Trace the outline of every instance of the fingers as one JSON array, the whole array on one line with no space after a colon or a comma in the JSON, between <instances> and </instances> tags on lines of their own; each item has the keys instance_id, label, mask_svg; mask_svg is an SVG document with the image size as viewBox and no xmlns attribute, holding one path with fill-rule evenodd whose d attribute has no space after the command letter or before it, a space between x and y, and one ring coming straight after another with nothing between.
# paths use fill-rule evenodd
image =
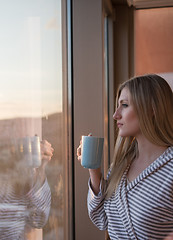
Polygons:
<instances>
[{"instance_id":1,"label":"fingers","mask_svg":"<svg viewBox=\"0 0 173 240\"><path fill-rule=\"evenodd\" d=\"M78 160L81 161L81 156L82 142L82 138L81 136L80 143L80 144L77 149L77 152L76 152Z\"/></svg>"},{"instance_id":2,"label":"fingers","mask_svg":"<svg viewBox=\"0 0 173 240\"><path fill-rule=\"evenodd\" d=\"M77 158L80 163L81 163L81 154L82 142L80 140L80 144L81 143L77 149Z\"/></svg>"},{"instance_id":3,"label":"fingers","mask_svg":"<svg viewBox=\"0 0 173 240\"><path fill-rule=\"evenodd\" d=\"M77 157L80 157L81 155L81 151L82 145L81 143L77 149Z\"/></svg>"},{"instance_id":4,"label":"fingers","mask_svg":"<svg viewBox=\"0 0 173 240\"><path fill-rule=\"evenodd\" d=\"M81 156L78 156L78 160L81 164Z\"/></svg>"},{"instance_id":5,"label":"fingers","mask_svg":"<svg viewBox=\"0 0 173 240\"><path fill-rule=\"evenodd\" d=\"M77 149L77 153L76 151L78 161L81 162L81 156L82 142L82 138L81 136L80 144L78 148ZM89 133L88 136L92 136L92 133Z\"/></svg>"},{"instance_id":6,"label":"fingers","mask_svg":"<svg viewBox=\"0 0 173 240\"><path fill-rule=\"evenodd\" d=\"M41 148L41 153L42 159L49 161L50 161L53 155L54 150L49 142L45 140L43 140L43 142L42 140L40 144Z\"/></svg>"}]
</instances>

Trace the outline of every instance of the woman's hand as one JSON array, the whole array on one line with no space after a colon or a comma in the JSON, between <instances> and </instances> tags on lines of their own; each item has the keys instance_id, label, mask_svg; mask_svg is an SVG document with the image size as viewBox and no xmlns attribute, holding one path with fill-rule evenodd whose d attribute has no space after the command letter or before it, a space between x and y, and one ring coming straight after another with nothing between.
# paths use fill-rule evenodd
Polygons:
<instances>
[{"instance_id":1,"label":"woman's hand","mask_svg":"<svg viewBox=\"0 0 173 240\"><path fill-rule=\"evenodd\" d=\"M77 157L79 162L81 163L81 156L82 142L82 138L81 138L79 147L77 149ZM92 136L92 133L89 133L88 136Z\"/></svg>"},{"instance_id":2,"label":"woman's hand","mask_svg":"<svg viewBox=\"0 0 173 240\"><path fill-rule=\"evenodd\" d=\"M80 144L77 149L77 158L80 163L81 163L81 156L82 142L82 138L80 141Z\"/></svg>"},{"instance_id":3,"label":"woman's hand","mask_svg":"<svg viewBox=\"0 0 173 240\"><path fill-rule=\"evenodd\" d=\"M173 240L173 232L167 236L164 240Z\"/></svg>"},{"instance_id":4,"label":"woman's hand","mask_svg":"<svg viewBox=\"0 0 173 240\"><path fill-rule=\"evenodd\" d=\"M100 168L96 169L88 169L89 171L91 182L91 187L92 189L96 195L99 193L100 189L99 189L101 177L102 177L101 170ZM79 162L81 163L81 156L82 142L82 138L80 141L80 144L78 148L77 149L77 157ZM88 136L92 136L91 132Z\"/></svg>"},{"instance_id":5,"label":"woman's hand","mask_svg":"<svg viewBox=\"0 0 173 240\"><path fill-rule=\"evenodd\" d=\"M40 145L41 149L41 153L42 163L41 165L44 169L45 167L51 159L53 155L54 150L49 142L45 140L43 140L44 141L41 141Z\"/></svg>"}]
</instances>

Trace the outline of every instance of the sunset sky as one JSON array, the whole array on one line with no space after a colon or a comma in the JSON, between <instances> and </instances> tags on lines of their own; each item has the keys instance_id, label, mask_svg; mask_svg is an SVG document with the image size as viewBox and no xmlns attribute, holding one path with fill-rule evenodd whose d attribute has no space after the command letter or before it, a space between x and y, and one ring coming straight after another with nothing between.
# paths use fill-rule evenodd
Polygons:
<instances>
[{"instance_id":1,"label":"sunset sky","mask_svg":"<svg viewBox=\"0 0 173 240\"><path fill-rule=\"evenodd\" d=\"M10 0L1 2L0 15L0 98L0 119L30 116L28 117L47 115L50 113L58 112L62 110L62 57L61 50L62 46L61 39L61 1L53 0Z\"/></svg>"}]
</instances>

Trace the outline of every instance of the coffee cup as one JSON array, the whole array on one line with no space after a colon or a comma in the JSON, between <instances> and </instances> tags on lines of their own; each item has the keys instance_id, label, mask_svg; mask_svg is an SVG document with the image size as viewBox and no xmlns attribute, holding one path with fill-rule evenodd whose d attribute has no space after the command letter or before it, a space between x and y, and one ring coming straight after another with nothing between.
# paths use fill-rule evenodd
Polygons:
<instances>
[{"instance_id":1,"label":"coffee cup","mask_svg":"<svg viewBox=\"0 0 173 240\"><path fill-rule=\"evenodd\" d=\"M25 163L26 165L27 166L35 168L39 167L41 164L41 156L40 141L39 136L36 135L32 137L27 136L21 139L19 139L18 146L20 157Z\"/></svg>"},{"instance_id":2,"label":"coffee cup","mask_svg":"<svg viewBox=\"0 0 173 240\"><path fill-rule=\"evenodd\" d=\"M104 138L92 136L82 136L82 140L81 157L81 165L85 168L92 169L96 169L100 167L101 166L101 162L102 158L103 148Z\"/></svg>"}]
</instances>

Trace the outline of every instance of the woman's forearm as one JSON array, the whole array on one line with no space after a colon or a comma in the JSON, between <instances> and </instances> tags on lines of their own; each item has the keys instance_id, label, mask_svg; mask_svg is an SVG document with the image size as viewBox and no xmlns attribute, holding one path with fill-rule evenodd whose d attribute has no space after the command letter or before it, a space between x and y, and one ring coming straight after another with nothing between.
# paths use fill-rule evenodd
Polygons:
<instances>
[{"instance_id":1,"label":"woman's forearm","mask_svg":"<svg viewBox=\"0 0 173 240\"><path fill-rule=\"evenodd\" d=\"M93 192L97 195L99 193L100 189L99 190L102 173L101 175L101 169L99 168L97 169L89 169L89 172L91 181L91 185Z\"/></svg>"}]
</instances>

